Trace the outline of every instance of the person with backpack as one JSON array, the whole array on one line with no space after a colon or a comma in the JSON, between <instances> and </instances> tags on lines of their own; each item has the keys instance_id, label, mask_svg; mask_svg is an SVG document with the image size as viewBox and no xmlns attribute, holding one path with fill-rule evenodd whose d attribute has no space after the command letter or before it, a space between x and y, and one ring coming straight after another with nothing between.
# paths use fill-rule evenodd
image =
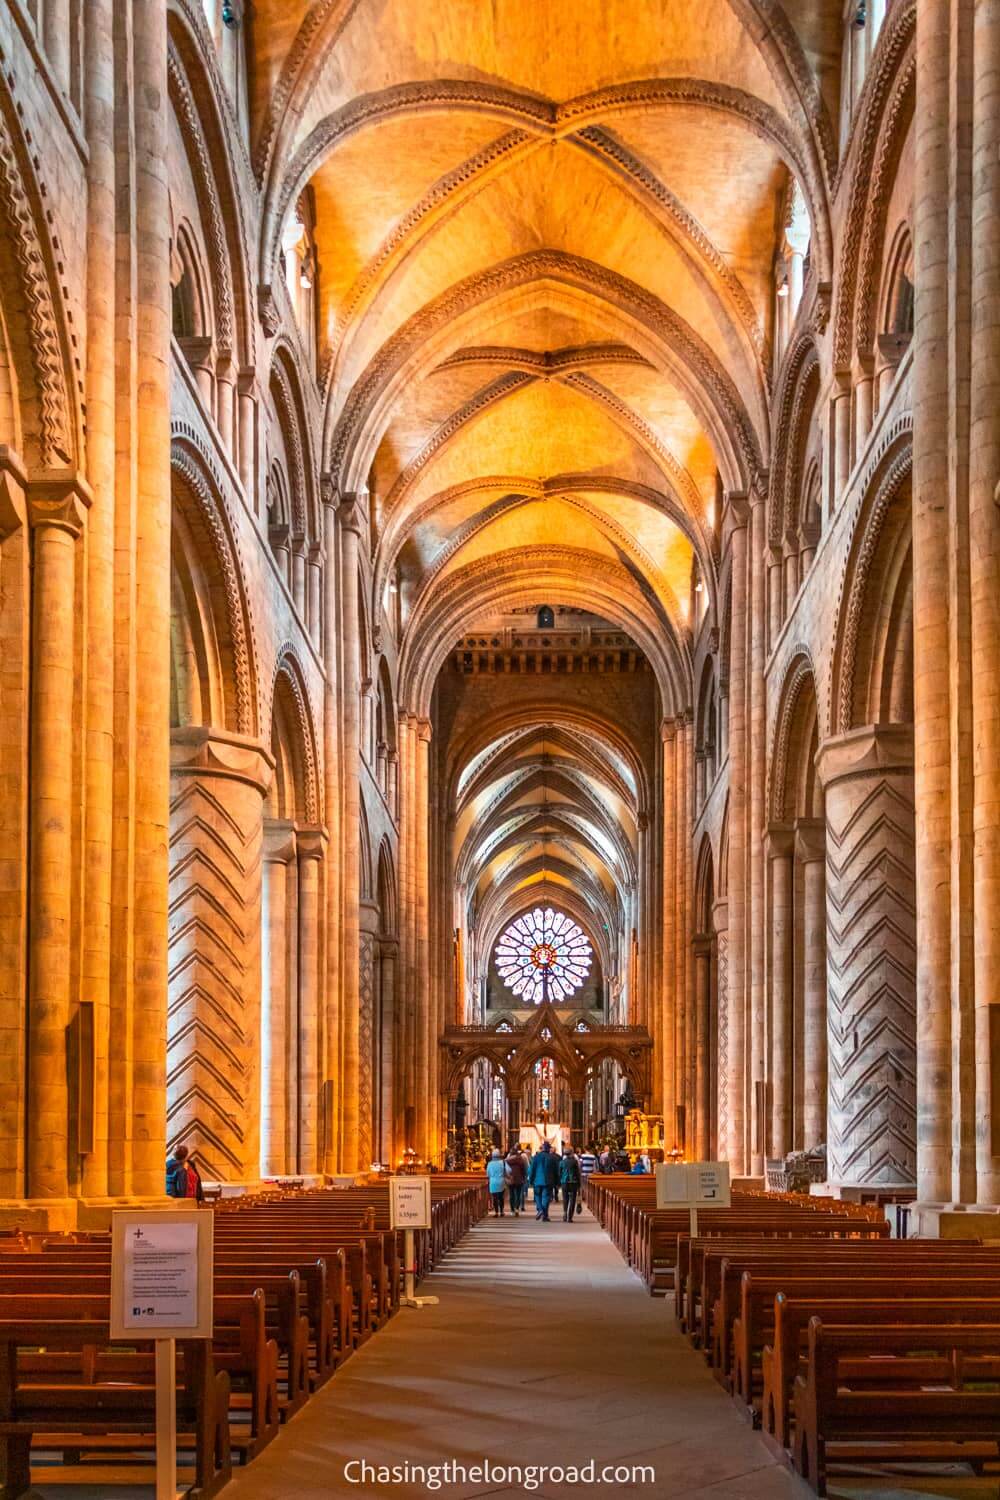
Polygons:
<instances>
[{"instance_id":1,"label":"person with backpack","mask_svg":"<svg viewBox=\"0 0 1000 1500\"><path fill-rule=\"evenodd\" d=\"M182 1198L187 1196L187 1163L190 1149L185 1145L181 1144L176 1147L173 1153L166 1161L166 1195L175 1198Z\"/></svg>"},{"instance_id":2,"label":"person with backpack","mask_svg":"<svg viewBox=\"0 0 1000 1500\"><path fill-rule=\"evenodd\" d=\"M494 1216L499 1217L504 1216L504 1190L508 1174L507 1165L501 1157L499 1149L494 1148L491 1157L486 1166L488 1185Z\"/></svg>"},{"instance_id":3,"label":"person with backpack","mask_svg":"<svg viewBox=\"0 0 1000 1500\"><path fill-rule=\"evenodd\" d=\"M579 1160L571 1147L568 1147L561 1158L560 1167L560 1181L563 1191L563 1222L572 1222L576 1213L577 1197L581 1184L582 1177Z\"/></svg>"}]
</instances>

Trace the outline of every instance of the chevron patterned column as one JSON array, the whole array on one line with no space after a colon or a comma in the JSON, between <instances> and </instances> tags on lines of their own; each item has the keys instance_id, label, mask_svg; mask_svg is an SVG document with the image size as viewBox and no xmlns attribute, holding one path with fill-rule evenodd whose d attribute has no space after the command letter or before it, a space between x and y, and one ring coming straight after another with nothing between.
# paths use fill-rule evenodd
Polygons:
<instances>
[{"instance_id":1,"label":"chevron patterned column","mask_svg":"<svg viewBox=\"0 0 1000 1500\"><path fill-rule=\"evenodd\" d=\"M224 732L199 728L174 730L171 737L171 771L167 1078L169 1144L187 1143L206 1179L255 1182L260 1176L260 1130L261 912L263 801L274 763L261 746Z\"/></svg>"},{"instance_id":2,"label":"chevron patterned column","mask_svg":"<svg viewBox=\"0 0 1000 1500\"><path fill-rule=\"evenodd\" d=\"M829 1051L828 1176L832 1184L914 1185L916 1173L916 908L914 878L914 791L912 730L891 724L854 730L822 746L816 761L826 791L828 1034Z\"/></svg>"}]
</instances>

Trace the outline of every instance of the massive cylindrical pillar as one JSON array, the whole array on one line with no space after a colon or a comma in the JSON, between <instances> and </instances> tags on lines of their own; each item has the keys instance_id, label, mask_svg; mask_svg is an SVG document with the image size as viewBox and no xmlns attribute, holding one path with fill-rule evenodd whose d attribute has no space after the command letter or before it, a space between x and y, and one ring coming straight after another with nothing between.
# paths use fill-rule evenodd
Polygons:
<instances>
[{"instance_id":1,"label":"massive cylindrical pillar","mask_svg":"<svg viewBox=\"0 0 1000 1500\"><path fill-rule=\"evenodd\" d=\"M749 644L750 657L749 728L749 805L747 822L749 862L749 940L748 963L750 1002L750 1070L753 1110L752 1172L763 1174L767 1127L765 1063L766 1032L765 915L764 819L766 774L766 701L764 677L766 620L765 615L765 586L766 506L763 494L755 488L751 497L750 546L748 561L750 581Z\"/></svg>"},{"instance_id":2,"label":"massive cylindrical pillar","mask_svg":"<svg viewBox=\"0 0 1000 1500\"><path fill-rule=\"evenodd\" d=\"M260 1173L260 988L263 803L273 764L267 751L254 742L215 729L175 729L171 735L169 1015L167 1093L169 1141L188 1145L197 1158L204 1178L255 1183Z\"/></svg>"},{"instance_id":3,"label":"massive cylindrical pillar","mask_svg":"<svg viewBox=\"0 0 1000 1500\"><path fill-rule=\"evenodd\" d=\"M1000 504L1000 280L1000 9L994 0L981 0L975 5L973 134L971 408L969 504L973 717L974 958L976 1087L975 1094L977 1201L982 1204L1000 1204L1000 679Z\"/></svg>"},{"instance_id":4,"label":"massive cylindrical pillar","mask_svg":"<svg viewBox=\"0 0 1000 1500\"><path fill-rule=\"evenodd\" d=\"M912 733L907 727L875 726L852 731L822 745L816 761L826 794L828 1027L829 1059L829 1179L833 1184L914 1186L917 1137L916 918L913 857L914 838Z\"/></svg>"}]
</instances>

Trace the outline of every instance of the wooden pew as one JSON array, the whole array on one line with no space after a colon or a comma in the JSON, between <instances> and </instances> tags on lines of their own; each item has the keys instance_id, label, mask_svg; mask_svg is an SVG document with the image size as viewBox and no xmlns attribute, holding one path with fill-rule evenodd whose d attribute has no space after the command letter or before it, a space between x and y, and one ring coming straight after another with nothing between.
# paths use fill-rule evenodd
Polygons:
<instances>
[{"instance_id":1,"label":"wooden pew","mask_svg":"<svg viewBox=\"0 0 1000 1500\"><path fill-rule=\"evenodd\" d=\"M155 1383L145 1380L83 1383L45 1380L42 1371L22 1369L20 1353L50 1346L78 1352L112 1345L107 1317L93 1318L83 1306L77 1316L59 1316L59 1304L37 1294L18 1300L22 1316L7 1302L0 1331L0 1447L4 1462L4 1500L17 1500L31 1491L30 1453L33 1439L40 1439L42 1447L101 1449L102 1440L133 1434L136 1447L155 1447ZM194 1438L195 1481L189 1500L210 1500L231 1478L228 1417L229 1379L227 1372L214 1370L211 1350L205 1340L181 1344L182 1382L178 1393L177 1432ZM53 1306L53 1316L46 1316L46 1308Z\"/></svg>"},{"instance_id":2,"label":"wooden pew","mask_svg":"<svg viewBox=\"0 0 1000 1500\"><path fill-rule=\"evenodd\" d=\"M791 1452L791 1408L794 1379L799 1374L808 1351L808 1325L814 1315L826 1326L849 1325L872 1328L885 1326L974 1323L984 1325L1000 1324L1000 1298L986 1299L978 1296L929 1298L907 1296L864 1300L855 1298L846 1286L842 1297L834 1299L792 1299L779 1292L775 1300L773 1343L764 1346L762 1360L763 1381L762 1428L776 1448Z\"/></svg>"},{"instance_id":3,"label":"wooden pew","mask_svg":"<svg viewBox=\"0 0 1000 1500\"><path fill-rule=\"evenodd\" d=\"M994 1325L952 1324L829 1328L815 1316L809 1323L806 1371L794 1377L793 1396L795 1427L793 1465L821 1497L827 1493L827 1467L841 1445L847 1447L852 1458L867 1456L867 1461L887 1463L948 1455L977 1462L986 1450L991 1458L1000 1455L1000 1391L970 1388L965 1382L962 1365L967 1356L1000 1360L1000 1327ZM908 1362L925 1359L930 1351L946 1357L955 1370L950 1389L926 1389L907 1375ZM863 1364L875 1367L864 1378Z\"/></svg>"}]
</instances>

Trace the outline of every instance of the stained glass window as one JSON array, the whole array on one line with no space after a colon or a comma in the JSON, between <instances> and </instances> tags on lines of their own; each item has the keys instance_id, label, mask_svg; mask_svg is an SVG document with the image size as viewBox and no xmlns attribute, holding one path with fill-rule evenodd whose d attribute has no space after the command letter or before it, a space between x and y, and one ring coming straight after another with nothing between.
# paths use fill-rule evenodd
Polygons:
<instances>
[{"instance_id":1,"label":"stained glass window","mask_svg":"<svg viewBox=\"0 0 1000 1500\"><path fill-rule=\"evenodd\" d=\"M580 927L566 914L549 907L538 908L517 918L503 933L496 946L497 970L506 985L527 1004L540 1003L547 995L550 1000L559 1001L569 998L586 979L591 967L592 951L590 943Z\"/></svg>"}]
</instances>

